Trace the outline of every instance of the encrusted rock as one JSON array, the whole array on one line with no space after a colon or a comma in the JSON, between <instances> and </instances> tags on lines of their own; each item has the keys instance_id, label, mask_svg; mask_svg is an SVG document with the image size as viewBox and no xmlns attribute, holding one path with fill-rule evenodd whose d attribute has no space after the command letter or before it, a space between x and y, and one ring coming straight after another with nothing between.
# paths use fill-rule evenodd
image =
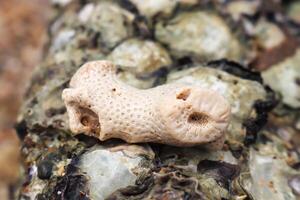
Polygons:
<instances>
[{"instance_id":1,"label":"encrusted rock","mask_svg":"<svg viewBox=\"0 0 300 200\"><path fill-rule=\"evenodd\" d=\"M290 177L297 175L299 176L299 172L291 168L281 159L276 157L273 152L264 153L260 151L257 151L251 148L250 153L250 159L249 163L251 179L249 181L251 182L246 182L246 178L244 181L244 185L247 190L251 193L254 199L262 199L271 198L275 200L287 199L294 200L299 199L293 193L291 188L289 187L288 182Z\"/></svg>"},{"instance_id":2,"label":"encrusted rock","mask_svg":"<svg viewBox=\"0 0 300 200\"><path fill-rule=\"evenodd\" d=\"M255 1L232 1L227 4L226 9L229 14L230 12L230 14L234 20L239 20L242 16L243 15L254 15L257 10L257 9L259 5L259 1L253 0Z\"/></svg>"},{"instance_id":3,"label":"encrusted rock","mask_svg":"<svg viewBox=\"0 0 300 200\"><path fill-rule=\"evenodd\" d=\"M133 24L134 16L133 14L114 3L109 1L103 1L96 4L88 4L80 10L79 18L80 22L85 25L85 27L99 33L99 40L109 48L112 48L125 39L130 38L133 34Z\"/></svg>"},{"instance_id":4,"label":"encrusted rock","mask_svg":"<svg viewBox=\"0 0 300 200\"><path fill-rule=\"evenodd\" d=\"M100 147L102 146L95 147L91 150L83 154L80 158L78 166L79 171L86 176L88 180L87 185L89 189L89 197L92 199L102 200L107 198L110 194L119 189L135 185L136 181L144 175L150 171L151 165L150 158L153 159L154 158L153 153L150 149L145 147L134 145L119 145L121 146L109 147Z\"/></svg>"},{"instance_id":5,"label":"encrusted rock","mask_svg":"<svg viewBox=\"0 0 300 200\"><path fill-rule=\"evenodd\" d=\"M299 66L300 58L300 49L298 49L295 55L288 58L277 64L273 66L267 70L262 72L262 76L264 80L264 82L277 92L281 94L283 103L284 103L294 108L300 108L300 64Z\"/></svg>"},{"instance_id":6,"label":"encrusted rock","mask_svg":"<svg viewBox=\"0 0 300 200\"><path fill-rule=\"evenodd\" d=\"M154 0L148 1L134 0L130 0L138 9L140 13L141 14L149 18L150 18L158 14L163 15L170 15L173 10L175 7L177 2L174 0Z\"/></svg>"},{"instance_id":7,"label":"encrusted rock","mask_svg":"<svg viewBox=\"0 0 300 200\"><path fill-rule=\"evenodd\" d=\"M258 46L263 49L271 49L277 46L278 46L285 41L286 37L283 31L274 23L270 22L265 19L260 19L255 26L253 30L253 34L255 35L256 41Z\"/></svg>"},{"instance_id":8,"label":"encrusted rock","mask_svg":"<svg viewBox=\"0 0 300 200\"><path fill-rule=\"evenodd\" d=\"M159 44L149 40L129 39L122 43L114 49L108 57L108 59L118 66L120 70L118 73L118 78L123 81L129 84L138 88L150 88L154 83L156 79L154 73L161 69L169 67L172 63L171 59L169 55L165 49Z\"/></svg>"},{"instance_id":9,"label":"encrusted rock","mask_svg":"<svg viewBox=\"0 0 300 200\"><path fill-rule=\"evenodd\" d=\"M177 15L173 18L165 22L161 22L156 25L155 35L158 40L169 47L171 51L171 54L179 58L187 56L193 57L195 59L201 61L205 61L217 59L226 58L238 61L242 58L242 49L237 39L233 34L230 29L222 19L221 17L212 13L201 11L197 11L193 12L184 12Z\"/></svg>"}]
</instances>

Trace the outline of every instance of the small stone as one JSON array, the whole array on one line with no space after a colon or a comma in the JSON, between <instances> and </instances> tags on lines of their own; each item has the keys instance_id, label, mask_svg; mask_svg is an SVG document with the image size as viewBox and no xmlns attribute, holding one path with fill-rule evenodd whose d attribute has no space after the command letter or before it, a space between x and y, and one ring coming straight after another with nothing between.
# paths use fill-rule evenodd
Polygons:
<instances>
[{"instance_id":1,"label":"small stone","mask_svg":"<svg viewBox=\"0 0 300 200\"><path fill-rule=\"evenodd\" d=\"M48 179L50 178L52 174L53 164L51 161L43 160L45 161L41 161L38 165L38 177L41 179Z\"/></svg>"},{"instance_id":2,"label":"small stone","mask_svg":"<svg viewBox=\"0 0 300 200\"><path fill-rule=\"evenodd\" d=\"M234 20L240 20L241 17L246 14L247 15L254 15L257 10L257 9L259 5L258 1L231 1L227 4L226 8L227 12L231 15Z\"/></svg>"},{"instance_id":3,"label":"small stone","mask_svg":"<svg viewBox=\"0 0 300 200\"><path fill-rule=\"evenodd\" d=\"M254 36L255 34L257 44L262 48L267 49L271 49L276 47L283 43L286 39L286 37L280 27L275 24L263 19L261 19L254 28Z\"/></svg>"},{"instance_id":4,"label":"small stone","mask_svg":"<svg viewBox=\"0 0 300 200\"><path fill-rule=\"evenodd\" d=\"M139 88L144 89L152 87L157 77L153 74L161 69L166 68L172 64L171 58L166 50L162 46L155 42L148 40L144 41L136 38L132 38L125 41L116 47L111 53L108 58L121 69L118 73L118 78L124 82L132 86Z\"/></svg>"},{"instance_id":5,"label":"small stone","mask_svg":"<svg viewBox=\"0 0 300 200\"><path fill-rule=\"evenodd\" d=\"M102 1L97 4L92 6L86 7L80 12L79 19L86 27L98 33L101 41L103 45L107 46L108 48L112 48L125 39L130 38L133 34L133 25L134 15L130 12L122 8L116 4L110 1Z\"/></svg>"},{"instance_id":6,"label":"small stone","mask_svg":"<svg viewBox=\"0 0 300 200\"><path fill-rule=\"evenodd\" d=\"M128 186L134 186L138 178L148 173L150 169L151 165L151 160L147 159L146 157L150 158L153 153L151 149L142 146L134 145L129 145L125 144L111 147L97 146L89 151L83 154L80 158L78 168L84 175L88 180L87 184L89 191L89 196L91 199L104 200L111 194L118 189L127 187Z\"/></svg>"}]
</instances>

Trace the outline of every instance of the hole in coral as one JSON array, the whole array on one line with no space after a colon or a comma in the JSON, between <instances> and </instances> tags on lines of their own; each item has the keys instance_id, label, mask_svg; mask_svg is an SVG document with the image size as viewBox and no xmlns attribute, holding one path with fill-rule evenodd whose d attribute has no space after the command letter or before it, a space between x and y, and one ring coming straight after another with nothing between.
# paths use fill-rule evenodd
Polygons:
<instances>
[{"instance_id":1,"label":"hole in coral","mask_svg":"<svg viewBox=\"0 0 300 200\"><path fill-rule=\"evenodd\" d=\"M80 107L79 110L80 114L81 112L80 122L83 126L88 127L89 131L92 135L99 135L100 131L100 126L99 119L96 113L94 112L90 109L82 107Z\"/></svg>"},{"instance_id":2,"label":"hole in coral","mask_svg":"<svg viewBox=\"0 0 300 200\"><path fill-rule=\"evenodd\" d=\"M210 119L209 116L203 113L197 112L192 113L188 118L188 122L190 123L199 124L206 124L208 123Z\"/></svg>"},{"instance_id":3,"label":"hole in coral","mask_svg":"<svg viewBox=\"0 0 300 200\"><path fill-rule=\"evenodd\" d=\"M81 122L84 126L88 126L89 122L89 117L87 116L85 116L81 118Z\"/></svg>"},{"instance_id":4,"label":"hole in coral","mask_svg":"<svg viewBox=\"0 0 300 200\"><path fill-rule=\"evenodd\" d=\"M185 100L183 101L187 100L188 96L189 98L190 93L190 89L187 89L179 93L176 97L178 99Z\"/></svg>"}]
</instances>

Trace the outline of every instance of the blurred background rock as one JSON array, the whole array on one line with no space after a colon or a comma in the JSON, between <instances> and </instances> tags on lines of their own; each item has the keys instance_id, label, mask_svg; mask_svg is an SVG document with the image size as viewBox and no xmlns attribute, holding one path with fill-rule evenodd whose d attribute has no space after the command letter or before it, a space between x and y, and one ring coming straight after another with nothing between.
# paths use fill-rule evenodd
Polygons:
<instances>
[{"instance_id":1,"label":"blurred background rock","mask_svg":"<svg viewBox=\"0 0 300 200\"><path fill-rule=\"evenodd\" d=\"M0 94L0 200L9 199L10 193L10 186L18 180L19 170L19 140L13 127L15 123L17 114L21 103L23 94L33 69L41 60L43 56L43 47L47 40L47 25L49 21L50 13L49 5L47 0L1 0L0 3L0 87L1 85Z\"/></svg>"}]
</instances>

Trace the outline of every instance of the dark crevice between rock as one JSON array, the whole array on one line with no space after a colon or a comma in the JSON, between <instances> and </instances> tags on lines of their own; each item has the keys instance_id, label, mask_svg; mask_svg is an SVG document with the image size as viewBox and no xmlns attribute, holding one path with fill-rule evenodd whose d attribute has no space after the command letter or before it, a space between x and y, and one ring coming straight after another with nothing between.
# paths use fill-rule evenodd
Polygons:
<instances>
[{"instance_id":1,"label":"dark crevice between rock","mask_svg":"<svg viewBox=\"0 0 300 200\"><path fill-rule=\"evenodd\" d=\"M186 69L184 68L188 68L192 66L193 66L193 59L190 57L187 56L183 57L177 60L176 67L177 65L176 69L181 70Z\"/></svg>"},{"instance_id":2,"label":"dark crevice between rock","mask_svg":"<svg viewBox=\"0 0 300 200\"><path fill-rule=\"evenodd\" d=\"M65 175L61 177L57 177L51 178L51 179L48 183L43 192L37 195L37 200L72 200L76 199L81 200L90 200L89 196L88 183L87 185L88 179L84 175L80 173L78 167L80 155L81 155L87 150L84 150L77 154L78 155L74 155L73 154L71 163L67 166L65 171Z\"/></svg>"},{"instance_id":3,"label":"dark crevice between rock","mask_svg":"<svg viewBox=\"0 0 300 200\"><path fill-rule=\"evenodd\" d=\"M154 185L154 177L150 175L145 177L141 180L137 180L136 183L137 184L133 186L129 186L125 188L120 189L111 194L108 198L106 198L107 200L122 199L129 199L127 198L134 199L141 199L147 195L151 190L151 189Z\"/></svg>"},{"instance_id":4,"label":"dark crevice between rock","mask_svg":"<svg viewBox=\"0 0 300 200\"><path fill-rule=\"evenodd\" d=\"M159 172L155 172L143 179L141 183L137 183L137 186L130 186L126 188L118 190L111 194L107 199L112 200L121 199L119 200L128 199L134 200L145 199L183 199L196 200L207 199L203 193L201 192L201 188L196 179L190 177L183 174L179 169L172 167L163 167Z\"/></svg>"},{"instance_id":5,"label":"dark crevice between rock","mask_svg":"<svg viewBox=\"0 0 300 200\"><path fill-rule=\"evenodd\" d=\"M148 23L147 20L144 16L139 16L141 15L137 16L136 16L133 24L134 24L135 33L138 33L135 35L138 35L138 38L145 39L149 39L154 41L155 39L154 29L149 27L147 23Z\"/></svg>"},{"instance_id":6,"label":"dark crevice between rock","mask_svg":"<svg viewBox=\"0 0 300 200\"><path fill-rule=\"evenodd\" d=\"M166 78L166 77L168 74L168 68L165 66L162 67L150 73L141 75L137 75L136 77L142 80L145 80L153 78Z\"/></svg>"},{"instance_id":7,"label":"dark crevice between rock","mask_svg":"<svg viewBox=\"0 0 300 200\"><path fill-rule=\"evenodd\" d=\"M229 188L231 181L239 175L240 171L240 169L238 165L235 165L228 163L220 161L202 160L204 161L200 161L197 167L198 171L203 174L204 173L205 173L214 178L220 185L228 190L229 190Z\"/></svg>"},{"instance_id":8,"label":"dark crevice between rock","mask_svg":"<svg viewBox=\"0 0 300 200\"><path fill-rule=\"evenodd\" d=\"M56 115L61 115L65 113L66 112L66 108L65 107L61 107L59 108L50 108L45 111L45 115L50 118Z\"/></svg>"},{"instance_id":9,"label":"dark crevice between rock","mask_svg":"<svg viewBox=\"0 0 300 200\"><path fill-rule=\"evenodd\" d=\"M253 104L256 113L256 117L254 118L250 118L244 121L242 125L246 128L246 136L244 140L244 145L248 146L255 143L257 139L257 135L260 130L267 124L268 118L268 113L275 108L275 107L278 103L278 101L275 96L275 94L270 88L266 87L265 86L267 93L267 99L265 100L259 100L255 101L254 106Z\"/></svg>"},{"instance_id":10,"label":"dark crevice between rock","mask_svg":"<svg viewBox=\"0 0 300 200\"><path fill-rule=\"evenodd\" d=\"M37 175L39 178L43 180L48 179L52 176L52 172L54 164L53 162L46 160L44 160L40 162L37 165L37 173L38 171Z\"/></svg>"},{"instance_id":11,"label":"dark crevice between rock","mask_svg":"<svg viewBox=\"0 0 300 200\"><path fill-rule=\"evenodd\" d=\"M58 183L55 188L51 198L54 200L62 200L60 199L68 200L72 200L76 199L81 200L89 200L88 194L87 183L87 178L82 175L78 174L73 174L71 175L67 175L60 179Z\"/></svg>"},{"instance_id":12,"label":"dark crevice between rock","mask_svg":"<svg viewBox=\"0 0 300 200\"><path fill-rule=\"evenodd\" d=\"M155 155L155 157L153 161L154 166L153 170L154 172L158 172L162 169L161 168L169 166L169 163L165 161L168 159L169 159L173 161L172 164L175 164L175 161L178 157L176 153L173 153L175 154L165 156L163 153L163 148L165 148L165 146L164 144L154 143L149 143L149 144Z\"/></svg>"},{"instance_id":13,"label":"dark crevice between rock","mask_svg":"<svg viewBox=\"0 0 300 200\"><path fill-rule=\"evenodd\" d=\"M198 63L194 62L194 61L192 56L184 56L180 58L176 58L171 55L173 61L174 61L172 65L168 68L168 72L166 73L170 73L172 71L180 71L194 67L198 66ZM168 45L162 45L165 49L169 49Z\"/></svg>"},{"instance_id":14,"label":"dark crevice between rock","mask_svg":"<svg viewBox=\"0 0 300 200\"><path fill-rule=\"evenodd\" d=\"M239 159L244 153L244 149L241 147L233 149L230 148L230 144L229 146L230 150L233 156L237 159Z\"/></svg>"},{"instance_id":15,"label":"dark crevice between rock","mask_svg":"<svg viewBox=\"0 0 300 200\"><path fill-rule=\"evenodd\" d=\"M262 84L263 82L263 80L259 72L256 72L252 71L233 61L230 61L226 59L221 59L219 60L211 61L207 63L207 66L213 68L221 70L233 75L237 76L241 78L249 80L256 81Z\"/></svg>"},{"instance_id":16,"label":"dark crevice between rock","mask_svg":"<svg viewBox=\"0 0 300 200\"><path fill-rule=\"evenodd\" d=\"M50 178L53 180L57 177L52 177L54 168L55 168L55 164L63 160L68 159L77 160L73 158L75 157L76 159L77 155L73 150L73 149L69 147L66 145L59 147L56 151L48 153L39 161L38 160L37 167L37 177L43 180L49 180ZM71 167L67 168L66 172L70 174L74 172L75 172L72 167L73 163L71 163Z\"/></svg>"},{"instance_id":17,"label":"dark crevice between rock","mask_svg":"<svg viewBox=\"0 0 300 200\"><path fill-rule=\"evenodd\" d=\"M140 14L138 10L134 4L129 0L117 0L116 2L122 7L127 10L134 14L135 16L139 16Z\"/></svg>"},{"instance_id":18,"label":"dark crevice between rock","mask_svg":"<svg viewBox=\"0 0 300 200\"><path fill-rule=\"evenodd\" d=\"M153 87L155 87L162 84L166 82L168 73L168 69L167 67L163 67L155 71L151 74L154 78L155 76L155 80L153 84Z\"/></svg>"},{"instance_id":19,"label":"dark crevice between rock","mask_svg":"<svg viewBox=\"0 0 300 200\"><path fill-rule=\"evenodd\" d=\"M100 140L92 136L89 136L85 134L76 134L78 135L73 136L81 142L84 143L85 147L88 148L89 148L97 144L100 144Z\"/></svg>"},{"instance_id":20,"label":"dark crevice between rock","mask_svg":"<svg viewBox=\"0 0 300 200\"><path fill-rule=\"evenodd\" d=\"M23 141L27 134L28 133L26 121L24 120L22 120L22 121L16 124L15 127L16 132L19 138L19 139Z\"/></svg>"},{"instance_id":21,"label":"dark crevice between rock","mask_svg":"<svg viewBox=\"0 0 300 200\"><path fill-rule=\"evenodd\" d=\"M264 113L259 113L256 118L251 118L247 120L243 123L243 125L246 129L246 135L244 140L244 144L247 146L248 146L255 143L257 138L257 134L267 122L268 117L267 114L268 113L262 112Z\"/></svg>"},{"instance_id":22,"label":"dark crevice between rock","mask_svg":"<svg viewBox=\"0 0 300 200\"><path fill-rule=\"evenodd\" d=\"M133 35L137 35L140 37L138 38L147 39L154 39L154 29L149 28L147 19L146 18L146 17L140 14L138 9L137 8L133 3L128 0L117 0L116 2L123 8L127 10L135 15L134 22L133 20L134 30L135 34Z\"/></svg>"},{"instance_id":23,"label":"dark crevice between rock","mask_svg":"<svg viewBox=\"0 0 300 200\"><path fill-rule=\"evenodd\" d=\"M142 80L148 80L153 78L155 79L153 84L152 87L154 87L162 84L166 82L167 76L169 72L167 65L162 67L150 73L141 75L135 75L136 78ZM123 69L117 66L117 74L124 71Z\"/></svg>"},{"instance_id":24,"label":"dark crevice between rock","mask_svg":"<svg viewBox=\"0 0 300 200\"><path fill-rule=\"evenodd\" d=\"M293 164L291 167L296 170L300 170L300 162L296 162L298 163Z\"/></svg>"}]
</instances>

